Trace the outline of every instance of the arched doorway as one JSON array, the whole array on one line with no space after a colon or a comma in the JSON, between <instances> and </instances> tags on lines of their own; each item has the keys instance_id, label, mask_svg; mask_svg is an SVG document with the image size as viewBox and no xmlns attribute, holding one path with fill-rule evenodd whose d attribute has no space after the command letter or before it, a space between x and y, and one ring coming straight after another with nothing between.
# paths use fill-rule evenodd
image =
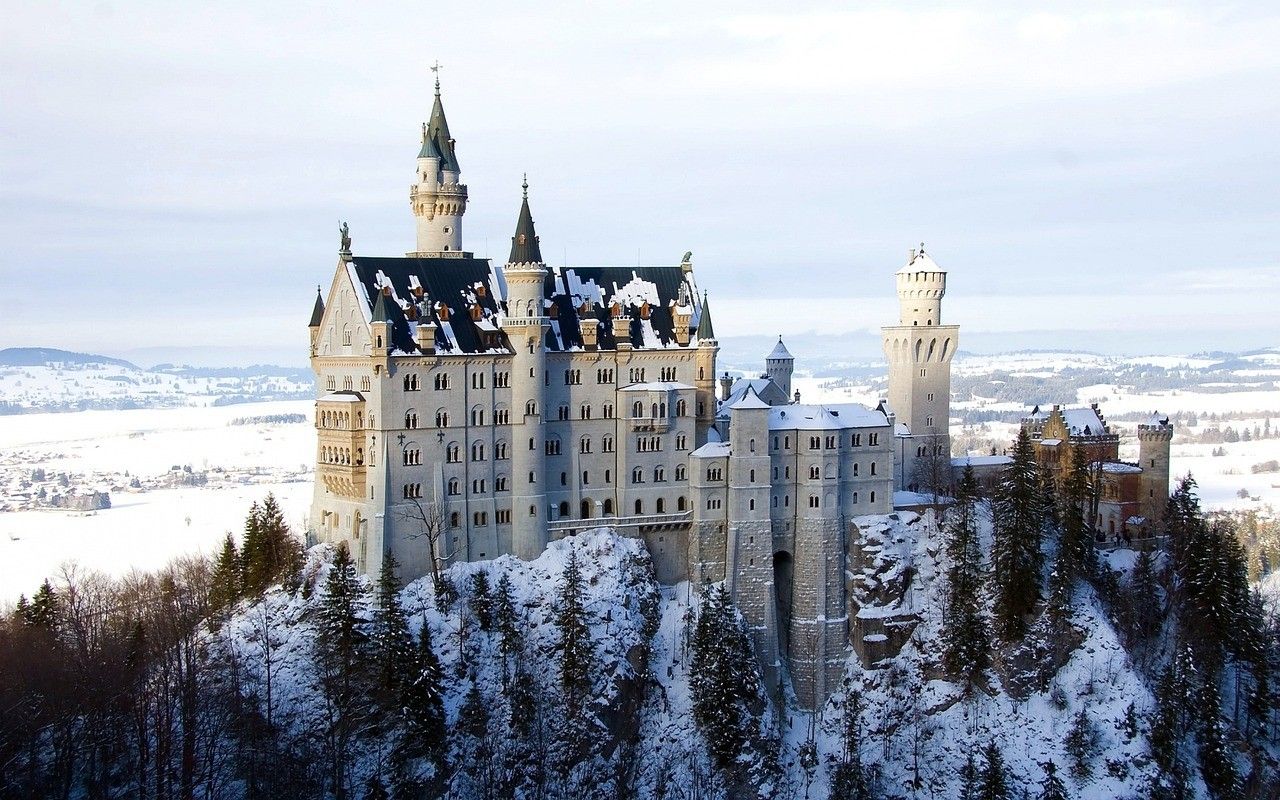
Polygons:
<instances>
[{"instance_id":1,"label":"arched doorway","mask_svg":"<svg viewBox=\"0 0 1280 800\"><path fill-rule=\"evenodd\" d=\"M779 651L785 657L789 652L789 643L790 623L792 611L793 561L791 554L785 551L779 551L773 556L774 576L774 584L776 603L776 616L778 628Z\"/></svg>"},{"instance_id":2,"label":"arched doorway","mask_svg":"<svg viewBox=\"0 0 1280 800\"><path fill-rule=\"evenodd\" d=\"M592 501L588 499L583 499L580 504L580 519L587 519L591 518Z\"/></svg>"}]
</instances>

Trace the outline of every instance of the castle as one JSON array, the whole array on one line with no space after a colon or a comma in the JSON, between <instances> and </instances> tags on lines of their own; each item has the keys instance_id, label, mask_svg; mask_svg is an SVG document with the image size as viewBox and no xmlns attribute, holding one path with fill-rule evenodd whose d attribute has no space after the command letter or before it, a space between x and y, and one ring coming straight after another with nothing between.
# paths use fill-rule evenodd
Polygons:
<instances>
[{"instance_id":1,"label":"castle","mask_svg":"<svg viewBox=\"0 0 1280 800\"><path fill-rule=\"evenodd\" d=\"M950 365L958 343L958 327L941 324L947 274L920 247L896 275L900 321L882 331L889 374L888 401L877 406L802 404L790 385L795 362L780 338L758 379L717 378L717 345L707 293L696 282L691 253L672 266L550 266L544 261L525 182L509 256L500 268L466 250L461 230L469 198L437 83L433 109L423 131L408 199L416 222L416 249L399 258L354 255L345 223L332 282L316 299L309 326L311 363L316 376L317 477L308 533L314 541L347 542L360 570L376 575L386 554L395 554L405 578L420 576L443 564L509 555L534 559L551 540L604 524L645 540L661 583L725 581L750 630L767 682L776 689L788 679L803 707L819 707L835 689L849 651L856 608L846 578L858 517L892 512L895 491L916 486L922 474L942 463L950 481Z\"/></svg>"}]
</instances>

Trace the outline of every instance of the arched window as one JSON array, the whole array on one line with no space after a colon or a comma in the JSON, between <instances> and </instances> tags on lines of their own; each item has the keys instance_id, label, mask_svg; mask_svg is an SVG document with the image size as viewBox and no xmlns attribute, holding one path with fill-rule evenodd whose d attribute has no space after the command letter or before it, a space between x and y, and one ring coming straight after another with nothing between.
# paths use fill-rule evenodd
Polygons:
<instances>
[{"instance_id":1,"label":"arched window","mask_svg":"<svg viewBox=\"0 0 1280 800\"><path fill-rule=\"evenodd\" d=\"M634 508L634 513L637 515L643 514L643 503L642 499L635 499Z\"/></svg>"},{"instance_id":2,"label":"arched window","mask_svg":"<svg viewBox=\"0 0 1280 800\"><path fill-rule=\"evenodd\" d=\"M643 470L641 467L634 467L632 475L632 480L633 484L644 483Z\"/></svg>"},{"instance_id":3,"label":"arched window","mask_svg":"<svg viewBox=\"0 0 1280 800\"><path fill-rule=\"evenodd\" d=\"M643 405L641 401L635 401L633 404L632 413L632 417L639 418L643 416Z\"/></svg>"},{"instance_id":4,"label":"arched window","mask_svg":"<svg viewBox=\"0 0 1280 800\"><path fill-rule=\"evenodd\" d=\"M407 429L416 429L418 426L418 416L415 410L408 410L405 415L405 423L404 427Z\"/></svg>"},{"instance_id":5,"label":"arched window","mask_svg":"<svg viewBox=\"0 0 1280 800\"><path fill-rule=\"evenodd\" d=\"M678 464L675 469L675 481L682 481L687 479L687 470L685 464Z\"/></svg>"},{"instance_id":6,"label":"arched window","mask_svg":"<svg viewBox=\"0 0 1280 800\"><path fill-rule=\"evenodd\" d=\"M452 512L450 516L450 527L454 528L458 528L460 525L460 512Z\"/></svg>"},{"instance_id":7,"label":"arched window","mask_svg":"<svg viewBox=\"0 0 1280 800\"><path fill-rule=\"evenodd\" d=\"M435 424L437 428L445 428L449 426L449 417L448 412L442 408L437 410L435 417Z\"/></svg>"},{"instance_id":8,"label":"arched window","mask_svg":"<svg viewBox=\"0 0 1280 800\"><path fill-rule=\"evenodd\" d=\"M567 518L569 515L569 509L570 507L568 501L560 501L558 508L559 518Z\"/></svg>"},{"instance_id":9,"label":"arched window","mask_svg":"<svg viewBox=\"0 0 1280 800\"><path fill-rule=\"evenodd\" d=\"M529 400L526 404L525 411L526 416L533 416L537 414L537 403L533 400Z\"/></svg>"},{"instance_id":10,"label":"arched window","mask_svg":"<svg viewBox=\"0 0 1280 800\"><path fill-rule=\"evenodd\" d=\"M665 513L665 500L662 498L658 498L656 502L656 513Z\"/></svg>"},{"instance_id":11,"label":"arched window","mask_svg":"<svg viewBox=\"0 0 1280 800\"><path fill-rule=\"evenodd\" d=\"M675 413L677 417L682 417L687 415L687 402L683 399L679 399L676 404L676 409Z\"/></svg>"},{"instance_id":12,"label":"arched window","mask_svg":"<svg viewBox=\"0 0 1280 800\"><path fill-rule=\"evenodd\" d=\"M460 481L456 478L450 478L447 484L447 489L448 495L453 496L460 495Z\"/></svg>"},{"instance_id":13,"label":"arched window","mask_svg":"<svg viewBox=\"0 0 1280 800\"><path fill-rule=\"evenodd\" d=\"M677 511L681 512L686 511L687 502L685 496L681 496L677 498Z\"/></svg>"},{"instance_id":14,"label":"arched window","mask_svg":"<svg viewBox=\"0 0 1280 800\"><path fill-rule=\"evenodd\" d=\"M580 439L580 453L592 453L591 444L591 438L588 436L582 436Z\"/></svg>"},{"instance_id":15,"label":"arched window","mask_svg":"<svg viewBox=\"0 0 1280 800\"><path fill-rule=\"evenodd\" d=\"M749 483L755 483L755 470L749 470Z\"/></svg>"},{"instance_id":16,"label":"arched window","mask_svg":"<svg viewBox=\"0 0 1280 800\"><path fill-rule=\"evenodd\" d=\"M603 505L603 513L608 516L614 515L614 504L612 498L605 498Z\"/></svg>"},{"instance_id":17,"label":"arched window","mask_svg":"<svg viewBox=\"0 0 1280 800\"><path fill-rule=\"evenodd\" d=\"M471 411L471 424L474 426L483 426L485 423L485 410L480 406L474 406Z\"/></svg>"}]
</instances>

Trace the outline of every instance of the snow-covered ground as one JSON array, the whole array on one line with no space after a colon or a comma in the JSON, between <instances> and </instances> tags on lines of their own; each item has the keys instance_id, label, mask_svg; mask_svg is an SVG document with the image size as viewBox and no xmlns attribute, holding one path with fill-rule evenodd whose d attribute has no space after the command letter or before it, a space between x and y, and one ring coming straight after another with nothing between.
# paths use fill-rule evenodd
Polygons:
<instances>
[{"instance_id":1,"label":"snow-covered ground","mask_svg":"<svg viewBox=\"0 0 1280 800\"><path fill-rule=\"evenodd\" d=\"M46 510L0 513L0 603L11 602L69 562L115 574L158 567L180 554L211 551L227 531L240 531L250 503L274 492L290 524L304 530L311 496L314 441L311 401L285 401L215 407L104 411L0 416L0 498L15 496L34 469L67 474L88 488L110 490L112 508L91 512ZM127 489L131 478L151 479L185 465L208 476L207 485L139 491ZM239 418L302 414L304 423L230 424Z\"/></svg>"}]
</instances>

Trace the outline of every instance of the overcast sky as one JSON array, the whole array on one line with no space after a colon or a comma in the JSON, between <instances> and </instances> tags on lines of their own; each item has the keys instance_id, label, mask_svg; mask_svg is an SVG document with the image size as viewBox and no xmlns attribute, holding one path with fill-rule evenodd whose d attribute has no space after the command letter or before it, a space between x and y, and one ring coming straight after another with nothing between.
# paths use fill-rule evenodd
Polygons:
<instances>
[{"instance_id":1,"label":"overcast sky","mask_svg":"<svg viewBox=\"0 0 1280 800\"><path fill-rule=\"evenodd\" d=\"M8 3L0 38L0 346L43 345L127 355L171 346L221 348L219 360L303 360L313 288L333 275L339 218L349 221L357 253L395 256L415 247L407 190L432 92L429 65L439 59L445 106L470 195L464 245L478 254L504 259L518 209L520 173L528 171L532 206L548 261L584 264L674 263L690 249L721 335L872 331L895 318L892 274L921 240L950 275L946 315L978 350L1016 349L1058 339L1064 347L1167 352L1280 345L1280 5L1258 4L1026 3L614 3L610 4L366 3L328 9L314 3L184 4L158 3Z\"/></svg>"}]
</instances>

